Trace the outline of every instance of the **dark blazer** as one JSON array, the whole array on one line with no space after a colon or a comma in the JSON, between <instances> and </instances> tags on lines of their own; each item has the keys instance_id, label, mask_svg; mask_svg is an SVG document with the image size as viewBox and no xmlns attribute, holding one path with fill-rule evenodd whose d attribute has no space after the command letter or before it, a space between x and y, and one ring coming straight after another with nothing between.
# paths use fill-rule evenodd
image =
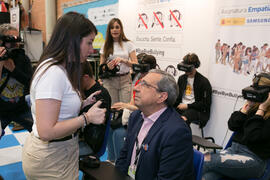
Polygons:
<instances>
[{"instance_id":1,"label":"dark blazer","mask_svg":"<svg viewBox=\"0 0 270 180\"><path fill-rule=\"evenodd\" d=\"M185 122L173 108L167 108L161 115L153 125L149 131L148 134L143 143L148 145L147 151L142 148L137 167L136 175L135 176L136 180L194 180L193 157L193 152L191 132ZM143 121L141 114L141 111L137 110L132 113L129 120L127 135L125 143L119 158L116 162L116 167L120 169L123 172L127 174L131 159L136 137L142 125Z\"/></svg>"},{"instance_id":2,"label":"dark blazer","mask_svg":"<svg viewBox=\"0 0 270 180\"><path fill-rule=\"evenodd\" d=\"M204 127L208 121L210 117L210 111L212 99L212 88L210 83L208 79L198 72L196 72L193 85L194 89L195 102L191 104L188 104L188 109L193 109L201 113L201 119L202 127ZM181 114L179 109L177 109L177 107L182 101L183 96L186 89L188 76L185 74L181 76L180 76L178 80L179 91L179 95L175 103L175 107L177 111Z\"/></svg>"}]
</instances>

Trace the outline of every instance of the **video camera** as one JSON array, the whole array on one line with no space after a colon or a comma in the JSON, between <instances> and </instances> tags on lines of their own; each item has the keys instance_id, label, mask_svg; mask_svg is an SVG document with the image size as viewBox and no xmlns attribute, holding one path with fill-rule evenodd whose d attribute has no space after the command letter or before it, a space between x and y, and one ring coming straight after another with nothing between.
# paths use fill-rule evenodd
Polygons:
<instances>
[{"instance_id":1,"label":"video camera","mask_svg":"<svg viewBox=\"0 0 270 180\"><path fill-rule=\"evenodd\" d=\"M255 78L253 80L253 85L247 87L243 89L242 88L242 92L243 98L249 100L253 102L263 102L268 98L268 94L270 91L270 86L264 86L258 85L259 82L262 77L264 77L270 79L270 75L269 75L266 73L262 73L256 76L255 74Z\"/></svg>"},{"instance_id":2,"label":"video camera","mask_svg":"<svg viewBox=\"0 0 270 180\"><path fill-rule=\"evenodd\" d=\"M132 70L136 73L144 73L148 72L151 68L150 69L150 64L132 64Z\"/></svg>"},{"instance_id":3,"label":"video camera","mask_svg":"<svg viewBox=\"0 0 270 180\"><path fill-rule=\"evenodd\" d=\"M99 68L99 77L102 79L104 79L116 76L116 73L120 70L120 66L119 65L115 66L111 71L108 67L107 64L101 64Z\"/></svg>"},{"instance_id":4,"label":"video camera","mask_svg":"<svg viewBox=\"0 0 270 180\"><path fill-rule=\"evenodd\" d=\"M7 58L11 58L14 57L14 56L20 48L16 47L16 43L21 42L22 42L22 39L19 37L15 38L17 37L5 35L0 35L0 46L1 46L5 47L7 51L4 56L0 57L0 61L3 61L9 59ZM11 43L11 46L7 46L6 43Z\"/></svg>"},{"instance_id":5,"label":"video camera","mask_svg":"<svg viewBox=\"0 0 270 180\"><path fill-rule=\"evenodd\" d=\"M190 72L196 67L193 65L185 64L183 63L179 63L177 66L178 70L186 72Z\"/></svg>"}]
</instances>

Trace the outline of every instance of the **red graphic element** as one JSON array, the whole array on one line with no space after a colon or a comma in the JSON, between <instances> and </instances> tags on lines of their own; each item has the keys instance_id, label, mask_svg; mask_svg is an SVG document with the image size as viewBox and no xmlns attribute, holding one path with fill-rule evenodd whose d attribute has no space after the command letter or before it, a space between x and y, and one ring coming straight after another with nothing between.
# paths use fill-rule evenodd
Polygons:
<instances>
[{"instance_id":1,"label":"red graphic element","mask_svg":"<svg viewBox=\"0 0 270 180\"><path fill-rule=\"evenodd\" d=\"M140 13L139 16L142 22L146 28L147 29L148 29L147 25L144 21Z\"/></svg>"},{"instance_id":2,"label":"red graphic element","mask_svg":"<svg viewBox=\"0 0 270 180\"><path fill-rule=\"evenodd\" d=\"M161 26L163 28L164 28L163 23L160 21L155 12L153 12L154 15L157 20Z\"/></svg>"},{"instance_id":3,"label":"red graphic element","mask_svg":"<svg viewBox=\"0 0 270 180\"><path fill-rule=\"evenodd\" d=\"M177 19L172 11L170 9L170 12L172 16L180 28L182 28L181 24L180 23Z\"/></svg>"}]
</instances>

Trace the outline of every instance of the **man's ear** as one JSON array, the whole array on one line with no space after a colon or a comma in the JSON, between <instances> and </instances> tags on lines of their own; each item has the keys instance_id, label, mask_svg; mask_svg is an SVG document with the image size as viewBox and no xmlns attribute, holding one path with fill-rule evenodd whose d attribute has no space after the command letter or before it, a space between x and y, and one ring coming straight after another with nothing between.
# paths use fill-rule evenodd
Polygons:
<instances>
[{"instance_id":1,"label":"man's ear","mask_svg":"<svg viewBox=\"0 0 270 180\"><path fill-rule=\"evenodd\" d=\"M168 93L166 92L160 92L158 103L162 103L166 101L168 97Z\"/></svg>"}]
</instances>

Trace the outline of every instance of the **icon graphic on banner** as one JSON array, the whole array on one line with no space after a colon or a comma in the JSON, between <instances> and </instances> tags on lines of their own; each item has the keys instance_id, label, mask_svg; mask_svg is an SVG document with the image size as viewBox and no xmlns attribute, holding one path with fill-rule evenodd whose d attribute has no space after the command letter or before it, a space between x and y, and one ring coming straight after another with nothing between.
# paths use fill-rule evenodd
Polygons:
<instances>
[{"instance_id":1,"label":"icon graphic on banner","mask_svg":"<svg viewBox=\"0 0 270 180\"><path fill-rule=\"evenodd\" d=\"M179 28L183 28L182 27L179 21L180 21L181 18L181 14L179 10L170 10L170 13L169 18L171 25L170 23L170 27L175 27L173 26L177 27L178 26Z\"/></svg>"},{"instance_id":2,"label":"icon graphic on banner","mask_svg":"<svg viewBox=\"0 0 270 180\"><path fill-rule=\"evenodd\" d=\"M152 29L154 26L159 26L159 24L162 28L163 30L164 26L163 21L163 16L162 12L158 11L157 12L153 12L154 16L152 26L151 25Z\"/></svg>"},{"instance_id":3,"label":"icon graphic on banner","mask_svg":"<svg viewBox=\"0 0 270 180\"><path fill-rule=\"evenodd\" d=\"M147 14L143 13L141 14L139 14L138 24L138 28L140 28L144 26L147 30L148 28L147 24L148 22L148 18Z\"/></svg>"}]
</instances>

